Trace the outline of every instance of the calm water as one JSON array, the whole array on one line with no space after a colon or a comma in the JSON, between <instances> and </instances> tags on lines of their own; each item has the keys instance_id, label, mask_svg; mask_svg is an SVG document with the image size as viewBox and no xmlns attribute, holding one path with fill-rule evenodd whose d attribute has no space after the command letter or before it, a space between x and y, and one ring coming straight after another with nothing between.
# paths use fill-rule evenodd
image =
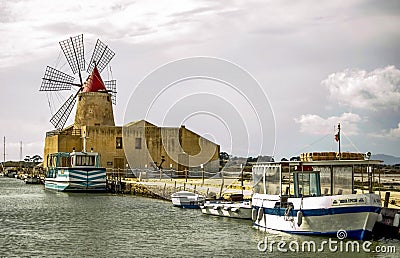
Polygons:
<instances>
[{"instance_id":1,"label":"calm water","mask_svg":"<svg viewBox=\"0 0 400 258\"><path fill-rule=\"evenodd\" d=\"M326 238L308 237L299 237L280 233L264 232L253 229L251 221L246 221L215 217L204 215L198 210L186 210L173 207L169 202L138 197L107 194L83 194L57 193L45 191L42 185L25 185L21 180L0 177L0 257L20 256L57 257L275 257L311 256L328 257L336 257L339 253L332 253L328 249L321 253L300 252L296 254L292 252L282 253L275 249L273 252L260 252L256 246L267 237L269 242L274 241L314 241L319 244ZM397 257L400 252L400 245L397 240L373 242L372 248L378 245L396 246L397 254L359 253L340 253L340 256L365 257Z\"/></svg>"}]
</instances>

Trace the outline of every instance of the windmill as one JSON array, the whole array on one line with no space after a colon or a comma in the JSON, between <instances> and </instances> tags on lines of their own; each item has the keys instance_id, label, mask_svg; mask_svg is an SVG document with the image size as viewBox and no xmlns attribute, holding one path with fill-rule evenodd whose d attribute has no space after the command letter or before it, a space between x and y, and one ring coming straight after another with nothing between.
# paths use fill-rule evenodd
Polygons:
<instances>
[{"instance_id":1,"label":"windmill","mask_svg":"<svg viewBox=\"0 0 400 258\"><path fill-rule=\"evenodd\" d=\"M47 65L40 89L39 91L57 92L60 91L71 91L72 87L77 87L78 91L74 94L73 92L66 101L61 106L55 114L51 117L50 121L57 130L62 130L73 108L76 103L77 97L80 92L109 92L111 95L112 103L116 105L116 80L103 81L100 76L100 74L109 63L115 54L110 48L98 39L94 49L89 63L86 70L83 39L83 34L58 42L59 43L73 74L79 76L79 82L75 83L75 77L58 70ZM85 82L82 80L82 71L87 71L88 76Z\"/></svg>"}]
</instances>

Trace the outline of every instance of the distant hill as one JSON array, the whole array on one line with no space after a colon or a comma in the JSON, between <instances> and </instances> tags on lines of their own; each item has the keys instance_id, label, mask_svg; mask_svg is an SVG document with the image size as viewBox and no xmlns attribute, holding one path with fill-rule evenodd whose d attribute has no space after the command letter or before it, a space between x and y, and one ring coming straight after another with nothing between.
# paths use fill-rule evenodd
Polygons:
<instances>
[{"instance_id":1,"label":"distant hill","mask_svg":"<svg viewBox=\"0 0 400 258\"><path fill-rule=\"evenodd\" d=\"M380 154L375 154L377 155L373 155L372 154L371 159L377 160L381 160L384 161L384 164L389 165L391 165L400 164L400 157L390 156L392 155Z\"/></svg>"}]
</instances>

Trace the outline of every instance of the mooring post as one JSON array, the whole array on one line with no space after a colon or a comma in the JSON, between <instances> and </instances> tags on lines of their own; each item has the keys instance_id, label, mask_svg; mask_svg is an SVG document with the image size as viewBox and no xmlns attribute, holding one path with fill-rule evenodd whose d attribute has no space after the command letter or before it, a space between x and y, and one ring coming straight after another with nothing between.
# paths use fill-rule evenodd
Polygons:
<instances>
[{"instance_id":1,"label":"mooring post","mask_svg":"<svg viewBox=\"0 0 400 258\"><path fill-rule=\"evenodd\" d=\"M166 184L167 183L165 183L163 191L163 197L165 198Z\"/></svg>"},{"instance_id":2,"label":"mooring post","mask_svg":"<svg viewBox=\"0 0 400 258\"><path fill-rule=\"evenodd\" d=\"M391 192L386 192L385 194L384 207L387 208L389 203L390 193Z\"/></svg>"}]
</instances>

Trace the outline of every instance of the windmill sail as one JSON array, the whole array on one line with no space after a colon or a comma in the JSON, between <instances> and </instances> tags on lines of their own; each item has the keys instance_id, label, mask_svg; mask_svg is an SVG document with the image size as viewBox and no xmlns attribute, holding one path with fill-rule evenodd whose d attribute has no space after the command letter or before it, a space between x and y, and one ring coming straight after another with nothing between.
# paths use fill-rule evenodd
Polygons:
<instances>
[{"instance_id":1,"label":"windmill sail","mask_svg":"<svg viewBox=\"0 0 400 258\"><path fill-rule=\"evenodd\" d=\"M95 46L91 59L88 66L87 72L90 74L93 70L96 65L98 70L101 73L103 70L114 56L115 54L110 48L98 39Z\"/></svg>"},{"instance_id":2,"label":"windmill sail","mask_svg":"<svg viewBox=\"0 0 400 258\"><path fill-rule=\"evenodd\" d=\"M116 105L116 92L117 94L116 87L116 80L111 80L109 81L104 81L105 86L107 90L108 91L110 92L112 101L113 104Z\"/></svg>"},{"instance_id":3,"label":"windmill sail","mask_svg":"<svg viewBox=\"0 0 400 258\"><path fill-rule=\"evenodd\" d=\"M50 121L54 126L56 129L61 130L64 126L76 102L76 97L77 95L72 94L67 100L54 115L50 120Z\"/></svg>"},{"instance_id":4,"label":"windmill sail","mask_svg":"<svg viewBox=\"0 0 400 258\"><path fill-rule=\"evenodd\" d=\"M85 70L84 48L83 41L83 34L76 36L59 42L61 47L73 73L75 74Z\"/></svg>"},{"instance_id":5,"label":"windmill sail","mask_svg":"<svg viewBox=\"0 0 400 258\"><path fill-rule=\"evenodd\" d=\"M53 91L70 90L72 85L77 85L73 83L74 79L74 77L64 73L56 69L49 66L47 66L42 82L41 86L39 91Z\"/></svg>"}]
</instances>

